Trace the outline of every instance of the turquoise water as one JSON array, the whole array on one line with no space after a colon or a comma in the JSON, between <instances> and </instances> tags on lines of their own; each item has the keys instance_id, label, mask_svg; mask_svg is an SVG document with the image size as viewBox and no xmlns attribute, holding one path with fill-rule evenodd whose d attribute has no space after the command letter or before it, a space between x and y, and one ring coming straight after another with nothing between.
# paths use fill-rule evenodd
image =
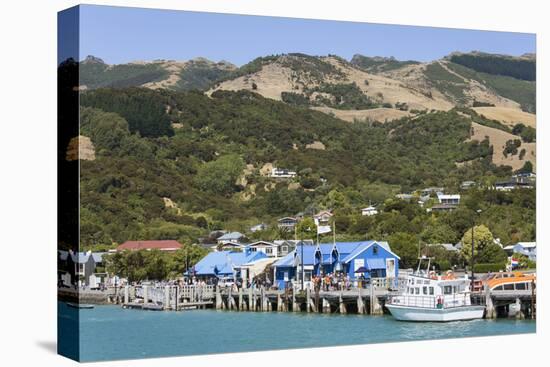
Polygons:
<instances>
[{"instance_id":1,"label":"turquoise water","mask_svg":"<svg viewBox=\"0 0 550 367\"><path fill-rule=\"evenodd\" d=\"M80 312L80 361L92 361L235 352L374 343L508 334L533 333L536 329L536 322L527 320L521 321L503 319L495 320L481 320L446 323L412 323L395 321L391 316L336 315L297 313L264 313L197 310L178 312L157 312L123 309L118 306L98 306L89 310L77 310L60 303L60 311L66 319L75 322Z\"/></svg>"}]
</instances>

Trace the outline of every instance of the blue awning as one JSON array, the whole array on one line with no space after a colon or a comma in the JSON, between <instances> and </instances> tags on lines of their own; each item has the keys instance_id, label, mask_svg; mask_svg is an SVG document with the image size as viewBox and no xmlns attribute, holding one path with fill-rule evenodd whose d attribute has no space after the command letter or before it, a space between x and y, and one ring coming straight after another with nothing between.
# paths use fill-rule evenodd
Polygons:
<instances>
[{"instance_id":1,"label":"blue awning","mask_svg":"<svg viewBox=\"0 0 550 367\"><path fill-rule=\"evenodd\" d=\"M378 258L374 258L370 259L367 259L367 265L370 270L377 269L385 269L386 267L386 265L384 259Z\"/></svg>"}]
</instances>

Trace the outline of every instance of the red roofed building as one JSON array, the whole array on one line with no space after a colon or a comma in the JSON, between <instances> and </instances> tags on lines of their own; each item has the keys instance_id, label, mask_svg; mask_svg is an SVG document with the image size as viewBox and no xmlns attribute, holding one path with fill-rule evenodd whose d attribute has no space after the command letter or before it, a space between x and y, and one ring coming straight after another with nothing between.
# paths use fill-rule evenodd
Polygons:
<instances>
[{"instance_id":1,"label":"red roofed building","mask_svg":"<svg viewBox=\"0 0 550 367\"><path fill-rule=\"evenodd\" d=\"M147 240L145 241L127 241L117 247L115 251L132 250L150 250L157 249L163 251L176 251L183 247L178 241L174 240Z\"/></svg>"}]
</instances>

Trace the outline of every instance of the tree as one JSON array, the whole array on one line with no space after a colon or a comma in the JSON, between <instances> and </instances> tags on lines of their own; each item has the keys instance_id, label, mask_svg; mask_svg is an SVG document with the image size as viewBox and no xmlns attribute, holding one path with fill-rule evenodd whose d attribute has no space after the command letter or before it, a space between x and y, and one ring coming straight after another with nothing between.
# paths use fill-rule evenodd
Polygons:
<instances>
[{"instance_id":1,"label":"tree","mask_svg":"<svg viewBox=\"0 0 550 367\"><path fill-rule=\"evenodd\" d=\"M204 257L208 254L208 250L201 246L196 244L190 245L184 245L180 249L176 251L172 259L172 263L170 269L173 275L180 276L189 268L191 268Z\"/></svg>"},{"instance_id":2,"label":"tree","mask_svg":"<svg viewBox=\"0 0 550 367\"><path fill-rule=\"evenodd\" d=\"M397 232L388 237L387 239L391 245L393 252L397 254L400 258L400 263L402 268L408 268L415 267L417 263L418 259L418 241L415 235L401 232Z\"/></svg>"},{"instance_id":3,"label":"tree","mask_svg":"<svg viewBox=\"0 0 550 367\"><path fill-rule=\"evenodd\" d=\"M299 222L296 227L296 232L299 240L300 239L310 239L315 237L317 228L312 218L308 217L306 217Z\"/></svg>"},{"instance_id":4,"label":"tree","mask_svg":"<svg viewBox=\"0 0 550 367\"><path fill-rule=\"evenodd\" d=\"M456 239L457 234L450 226L444 223L435 222L427 225L420 235L423 242L430 244L434 244L453 243Z\"/></svg>"},{"instance_id":5,"label":"tree","mask_svg":"<svg viewBox=\"0 0 550 367\"><path fill-rule=\"evenodd\" d=\"M244 167L244 163L241 157L235 154L225 155L213 161L204 164L200 167L194 180L195 184L201 189L216 194L228 195L235 191L236 184L235 183L237 179L241 174Z\"/></svg>"},{"instance_id":6,"label":"tree","mask_svg":"<svg viewBox=\"0 0 550 367\"><path fill-rule=\"evenodd\" d=\"M490 230L484 225L474 226L474 256L475 260L480 261L479 256L487 246L494 244L494 239L492 234ZM464 259L469 263L471 260L471 254L472 232L471 228L466 231L462 238L462 243L461 254Z\"/></svg>"}]
</instances>

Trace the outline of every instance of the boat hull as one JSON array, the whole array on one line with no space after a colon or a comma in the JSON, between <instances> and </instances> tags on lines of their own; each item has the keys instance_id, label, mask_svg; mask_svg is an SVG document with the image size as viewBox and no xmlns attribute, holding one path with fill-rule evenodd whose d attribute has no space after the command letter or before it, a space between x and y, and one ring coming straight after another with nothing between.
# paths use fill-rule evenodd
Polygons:
<instances>
[{"instance_id":1,"label":"boat hull","mask_svg":"<svg viewBox=\"0 0 550 367\"><path fill-rule=\"evenodd\" d=\"M444 309L412 307L400 305L387 304L386 307L395 319L402 321L431 322L443 322L478 319L482 318L484 313L485 307L483 306L464 306Z\"/></svg>"}]
</instances>

